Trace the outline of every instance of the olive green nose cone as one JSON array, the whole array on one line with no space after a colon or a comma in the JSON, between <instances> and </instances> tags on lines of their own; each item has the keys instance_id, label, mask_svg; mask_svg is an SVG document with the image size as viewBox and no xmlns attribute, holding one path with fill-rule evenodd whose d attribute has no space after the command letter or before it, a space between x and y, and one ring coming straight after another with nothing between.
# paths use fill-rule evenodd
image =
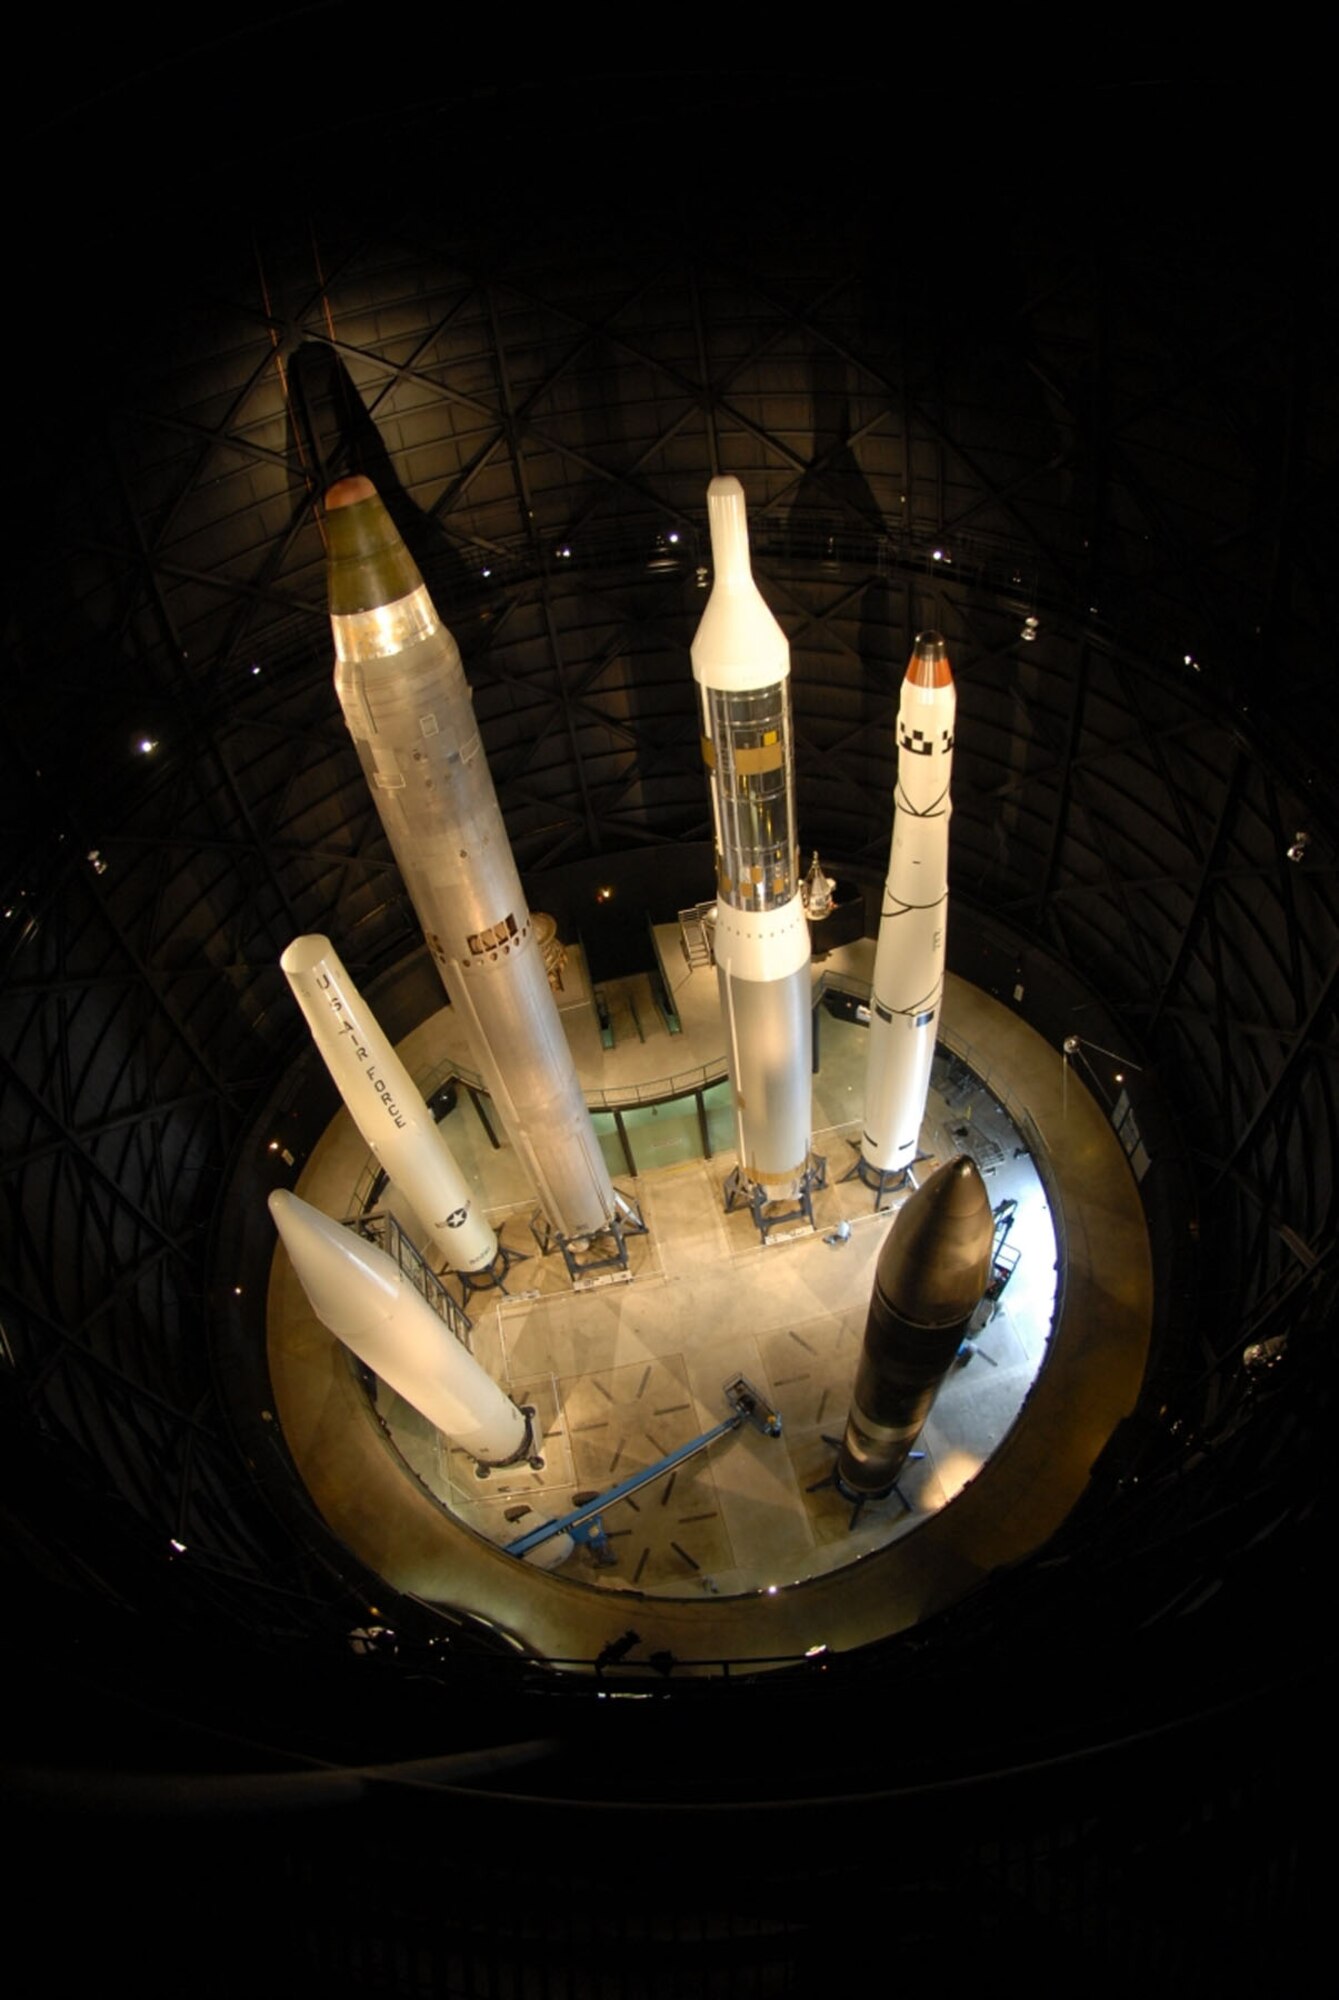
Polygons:
<instances>
[{"instance_id":1,"label":"olive green nose cone","mask_svg":"<svg viewBox=\"0 0 1339 2000\"><path fill-rule=\"evenodd\" d=\"M364 476L351 476L338 482L326 493L325 508L328 548L328 597L331 616L351 615L399 601L421 586L421 576L375 487Z\"/></svg>"},{"instance_id":2,"label":"olive green nose cone","mask_svg":"<svg viewBox=\"0 0 1339 2000\"><path fill-rule=\"evenodd\" d=\"M879 1256L875 1288L903 1319L921 1327L949 1326L966 1319L979 1301L989 1280L995 1223L984 1183L975 1162L965 1153L937 1169L900 1209Z\"/></svg>"}]
</instances>

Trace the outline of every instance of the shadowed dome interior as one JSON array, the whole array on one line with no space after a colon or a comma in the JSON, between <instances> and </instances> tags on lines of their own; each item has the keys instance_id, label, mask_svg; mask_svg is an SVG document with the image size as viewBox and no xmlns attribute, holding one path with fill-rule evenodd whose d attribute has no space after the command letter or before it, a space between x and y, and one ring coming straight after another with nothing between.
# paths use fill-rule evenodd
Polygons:
<instances>
[{"instance_id":1,"label":"shadowed dome interior","mask_svg":"<svg viewBox=\"0 0 1339 2000\"><path fill-rule=\"evenodd\" d=\"M232 1297L222 1193L275 1185L276 1163L240 1154L303 1040L277 961L293 936L325 932L364 987L419 949L419 935L331 691L319 494L353 474L380 490L462 651L517 862L528 874L649 855L669 890L679 853L711 835L687 648L704 599L707 478L730 471L745 485L756 575L791 643L800 835L836 874L880 875L891 828L896 689L917 631L944 633L959 692L951 862L955 962L1050 1033L1120 1057L1155 1166L1147 1186L1161 1278L1158 1366L1126 1448L1146 1488L1085 1528L1105 1564L1216 1511L1232 1517L1181 1563L1165 1550L1132 1571L1165 1609L1219 1574L1281 1480L1280 1518L1305 1505L1318 1337L1332 1313L1335 1125L1336 835L1332 786L1332 373L1322 365L1329 272L1322 249L1271 211L1266 187L1190 175L1171 213L1146 167L1107 187L1069 122L1076 177L1017 168L953 216L870 173L878 95L857 87L820 146L811 78L575 78L561 105L536 82L445 100L420 81L457 168L449 182L398 129L356 119L366 172L312 174L303 150L325 115L299 94L291 160L260 162L226 146L211 175L142 181L134 231L105 232L147 137L61 233L30 217L33 302L50 315L42 390L14 414L24 477L10 553L0 1058L9 1235L1 1295L7 1404L49 1483L108 1503L15 1507L31 1556L52 1575L180 1615L262 1621L283 1634L346 1624L367 1592L320 1536L295 1534L264 1497L285 1468L237 1445L209 1357L260 1335L260 1288ZM725 201L700 135L763 104L807 142L786 159L752 146ZM1104 130L1159 131L1176 94L1152 89L1085 106ZM1267 1378L1242 1367L1244 1346L1287 1335L1287 1359ZM1205 134L1228 130L1240 107L1229 92L1198 104ZM982 115L969 151L984 176L1000 126ZM102 109L110 117L160 84L142 76ZM629 170L592 178L594 109L603 153Z\"/></svg>"}]
</instances>

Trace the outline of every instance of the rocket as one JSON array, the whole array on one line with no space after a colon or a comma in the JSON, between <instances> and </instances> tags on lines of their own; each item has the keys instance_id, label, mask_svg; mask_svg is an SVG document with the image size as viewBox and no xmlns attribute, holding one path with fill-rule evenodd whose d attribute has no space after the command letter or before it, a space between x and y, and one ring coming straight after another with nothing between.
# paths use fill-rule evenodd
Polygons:
<instances>
[{"instance_id":1,"label":"rocket","mask_svg":"<svg viewBox=\"0 0 1339 2000\"><path fill-rule=\"evenodd\" d=\"M995 1223L981 1174L970 1156L961 1155L939 1167L899 1209L880 1252L850 1410L836 1465L836 1486L859 1500L888 1495L924 1423L990 1278Z\"/></svg>"},{"instance_id":2,"label":"rocket","mask_svg":"<svg viewBox=\"0 0 1339 2000\"><path fill-rule=\"evenodd\" d=\"M499 1257L499 1243L422 1097L327 938L311 934L293 940L279 961L320 1053L361 1136L453 1270L475 1278L493 1276Z\"/></svg>"},{"instance_id":3,"label":"rocket","mask_svg":"<svg viewBox=\"0 0 1339 2000\"><path fill-rule=\"evenodd\" d=\"M643 1227L634 1206L614 1191L566 1040L503 824L457 646L441 621L411 557L370 480L357 475L339 481L326 495L329 601L336 656L335 688L395 857L452 1005L463 1019L490 1095L539 1195L550 1236L557 1238L573 1276L595 1239L612 1236L618 1255L590 1261L626 1263L623 1229Z\"/></svg>"},{"instance_id":4,"label":"rocket","mask_svg":"<svg viewBox=\"0 0 1339 2000\"><path fill-rule=\"evenodd\" d=\"M811 1189L822 1184L822 1163L811 1158L811 994L809 930L803 904L796 837L788 644L752 577L743 488L734 477L716 477L707 488L713 562L713 587L690 650L700 701L702 747L713 801L717 875L715 952L735 1115L738 1165L726 1185L726 1208L747 1200L765 1236L764 1205L797 1200L812 1222Z\"/></svg>"},{"instance_id":5,"label":"rocket","mask_svg":"<svg viewBox=\"0 0 1339 2000\"><path fill-rule=\"evenodd\" d=\"M423 1296L386 1253L285 1189L269 1194L270 1211L312 1310L336 1337L438 1429L483 1465L509 1465L532 1454L532 1423L463 1346Z\"/></svg>"},{"instance_id":6,"label":"rocket","mask_svg":"<svg viewBox=\"0 0 1339 2000\"><path fill-rule=\"evenodd\" d=\"M943 993L948 882L948 835L956 695L944 639L930 630L917 636L902 686L897 722L898 766L891 851L880 924L871 997L863 1126L857 1173L881 1193L887 1177L901 1174L915 1162L929 1083Z\"/></svg>"}]
</instances>

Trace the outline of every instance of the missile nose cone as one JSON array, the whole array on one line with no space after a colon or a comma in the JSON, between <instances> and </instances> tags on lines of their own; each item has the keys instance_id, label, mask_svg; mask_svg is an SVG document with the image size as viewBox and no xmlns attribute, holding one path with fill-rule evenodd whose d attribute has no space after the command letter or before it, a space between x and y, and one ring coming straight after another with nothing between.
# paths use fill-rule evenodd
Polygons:
<instances>
[{"instance_id":1,"label":"missile nose cone","mask_svg":"<svg viewBox=\"0 0 1339 2000\"><path fill-rule=\"evenodd\" d=\"M953 685L953 676L945 642L941 634L935 631L927 631L917 635L905 677L906 682L914 686L929 688L945 687Z\"/></svg>"},{"instance_id":2,"label":"missile nose cone","mask_svg":"<svg viewBox=\"0 0 1339 2000\"><path fill-rule=\"evenodd\" d=\"M325 515L328 550L329 609L332 615L347 616L395 602L421 587L421 577L389 513L371 481L360 475L338 481L326 494Z\"/></svg>"},{"instance_id":3,"label":"missile nose cone","mask_svg":"<svg viewBox=\"0 0 1339 2000\"><path fill-rule=\"evenodd\" d=\"M328 938L319 934L307 934L295 938L284 951L279 962L280 968L285 974L298 975L306 973L323 960L333 956L333 948Z\"/></svg>"},{"instance_id":4,"label":"missile nose cone","mask_svg":"<svg viewBox=\"0 0 1339 2000\"><path fill-rule=\"evenodd\" d=\"M325 502L327 511L332 511L361 501L378 497L373 483L362 475L352 475L337 482L327 492Z\"/></svg>"},{"instance_id":5,"label":"missile nose cone","mask_svg":"<svg viewBox=\"0 0 1339 2000\"><path fill-rule=\"evenodd\" d=\"M961 1155L937 1169L901 1208L879 1255L875 1287L901 1317L915 1325L934 1327L964 1321L979 1301L989 1281L994 1222L984 1182L972 1158Z\"/></svg>"},{"instance_id":6,"label":"missile nose cone","mask_svg":"<svg viewBox=\"0 0 1339 2000\"><path fill-rule=\"evenodd\" d=\"M708 512L715 582L728 586L750 583L752 579L744 489L739 480L731 475L712 478L708 488Z\"/></svg>"},{"instance_id":7,"label":"missile nose cone","mask_svg":"<svg viewBox=\"0 0 1339 2000\"><path fill-rule=\"evenodd\" d=\"M268 1196L268 1206L298 1278L316 1316L338 1337L349 1338L363 1327L387 1317L399 1293L394 1265L347 1229L287 1190L275 1190Z\"/></svg>"}]
</instances>

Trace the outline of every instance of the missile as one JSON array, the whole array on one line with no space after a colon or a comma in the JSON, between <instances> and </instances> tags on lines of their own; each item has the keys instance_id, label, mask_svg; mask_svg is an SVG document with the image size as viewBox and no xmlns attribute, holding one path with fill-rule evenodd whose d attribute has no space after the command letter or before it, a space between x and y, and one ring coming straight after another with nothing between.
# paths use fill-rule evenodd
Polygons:
<instances>
[{"instance_id":1,"label":"missile","mask_svg":"<svg viewBox=\"0 0 1339 2000\"><path fill-rule=\"evenodd\" d=\"M336 656L336 690L381 819L451 1003L465 1023L485 1084L535 1187L549 1227L573 1272L594 1238L612 1234L619 1254L598 1261L626 1263L623 1229L642 1227L633 1205L614 1191L575 1070L497 803L457 646L439 619L420 575L371 482L357 475L339 481L326 495L329 601Z\"/></svg>"},{"instance_id":2,"label":"missile","mask_svg":"<svg viewBox=\"0 0 1339 2000\"><path fill-rule=\"evenodd\" d=\"M995 1223L982 1177L970 1156L961 1155L939 1167L901 1206L881 1248L849 1415L838 1453L835 1483L856 1499L879 1498L889 1493L931 1410L940 1385L957 1352L971 1316L989 1282Z\"/></svg>"},{"instance_id":3,"label":"missile","mask_svg":"<svg viewBox=\"0 0 1339 2000\"><path fill-rule=\"evenodd\" d=\"M499 1243L422 1097L327 938L311 934L294 939L279 961L320 1053L361 1136L395 1186L430 1232L434 1243L452 1269L465 1274L493 1273L499 1256Z\"/></svg>"},{"instance_id":4,"label":"missile","mask_svg":"<svg viewBox=\"0 0 1339 2000\"><path fill-rule=\"evenodd\" d=\"M313 1312L336 1337L439 1430L483 1465L506 1465L531 1456L532 1423L462 1345L424 1297L386 1253L287 1190L275 1190L269 1197L269 1209Z\"/></svg>"},{"instance_id":5,"label":"missile","mask_svg":"<svg viewBox=\"0 0 1339 2000\"><path fill-rule=\"evenodd\" d=\"M812 1222L811 1189L822 1184L822 1163L810 1157L811 996L809 931L803 904L796 842L788 644L752 577L743 488L734 477L716 477L707 488L714 573L712 589L690 651L700 702L702 746L713 801L717 875L715 952L735 1115L738 1166L726 1184L726 1208L747 1200L765 1237L764 1205L796 1200Z\"/></svg>"},{"instance_id":6,"label":"missile","mask_svg":"<svg viewBox=\"0 0 1339 2000\"><path fill-rule=\"evenodd\" d=\"M948 835L956 695L944 639L934 631L918 635L902 686L897 722L898 766L891 851L880 924L871 997L862 1140L856 1172L881 1194L888 1178L906 1171L915 1161L929 1083L943 993L948 882Z\"/></svg>"}]
</instances>

